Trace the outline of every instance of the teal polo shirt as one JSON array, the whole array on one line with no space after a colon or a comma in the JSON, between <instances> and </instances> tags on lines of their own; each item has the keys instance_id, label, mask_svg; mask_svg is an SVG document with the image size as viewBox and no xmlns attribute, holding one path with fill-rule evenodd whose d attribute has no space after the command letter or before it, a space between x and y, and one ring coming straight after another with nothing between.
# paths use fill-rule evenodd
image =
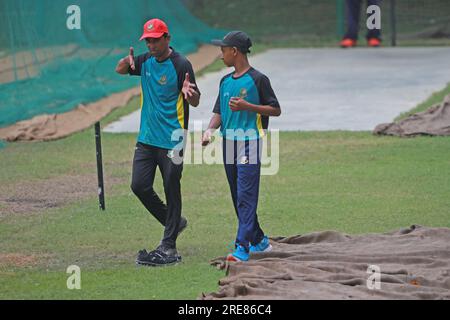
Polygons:
<instances>
[{"instance_id":1,"label":"teal polo shirt","mask_svg":"<svg viewBox=\"0 0 450 320\"><path fill-rule=\"evenodd\" d=\"M165 61L159 61L148 53L143 54L134 58L135 66L135 70L129 69L129 75L141 76L141 113L140 128L138 138L138 142L157 147L170 150L183 145L184 134L179 134L188 129L189 115L189 103L185 100L182 92L182 88L186 73L189 73L191 83L195 83L195 76L190 62L183 56L172 48L172 53ZM196 86L197 93L200 93Z\"/></svg>"},{"instance_id":2,"label":"teal polo shirt","mask_svg":"<svg viewBox=\"0 0 450 320\"><path fill-rule=\"evenodd\" d=\"M281 108L272 87L269 78L257 70L251 67L247 72L238 77L234 77L234 72L227 75L222 78L220 84L219 93L214 107L213 112L221 115L221 133L224 138L228 140L254 140L264 136L264 130L268 128L269 121L269 117L250 111L232 111L229 106L230 97L239 97L252 104L259 105L269 105L275 108Z\"/></svg>"}]
</instances>

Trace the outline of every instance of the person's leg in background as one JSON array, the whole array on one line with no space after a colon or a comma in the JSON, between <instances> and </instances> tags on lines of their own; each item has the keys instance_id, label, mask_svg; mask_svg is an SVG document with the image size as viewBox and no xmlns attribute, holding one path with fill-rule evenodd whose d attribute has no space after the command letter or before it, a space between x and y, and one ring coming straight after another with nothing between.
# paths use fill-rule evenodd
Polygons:
<instances>
[{"instance_id":1,"label":"person's leg in background","mask_svg":"<svg viewBox=\"0 0 450 320\"><path fill-rule=\"evenodd\" d=\"M342 41L341 42L341 46L345 48L352 47L356 46L358 38L359 24L360 17L361 11L361 4L362 0L345 0L346 18L347 30Z\"/></svg>"},{"instance_id":2,"label":"person's leg in background","mask_svg":"<svg viewBox=\"0 0 450 320\"><path fill-rule=\"evenodd\" d=\"M370 47L377 47L381 45L381 30L379 29L368 29L367 35L366 36L367 42ZM368 7L372 5L380 6L381 2L380 0L367 0L367 7Z\"/></svg>"}]
</instances>

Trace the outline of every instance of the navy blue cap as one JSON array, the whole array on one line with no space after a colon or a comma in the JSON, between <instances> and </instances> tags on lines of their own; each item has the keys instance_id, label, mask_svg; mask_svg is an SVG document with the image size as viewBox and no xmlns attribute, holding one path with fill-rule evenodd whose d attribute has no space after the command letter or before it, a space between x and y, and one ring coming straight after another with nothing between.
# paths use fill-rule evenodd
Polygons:
<instances>
[{"instance_id":1,"label":"navy blue cap","mask_svg":"<svg viewBox=\"0 0 450 320\"><path fill-rule=\"evenodd\" d=\"M251 40L249 37L245 32L241 31L231 31L221 40L213 40L210 42L214 45L219 46L230 47L234 47L238 48L238 50L245 54L250 52L249 48L253 45L252 44Z\"/></svg>"}]
</instances>

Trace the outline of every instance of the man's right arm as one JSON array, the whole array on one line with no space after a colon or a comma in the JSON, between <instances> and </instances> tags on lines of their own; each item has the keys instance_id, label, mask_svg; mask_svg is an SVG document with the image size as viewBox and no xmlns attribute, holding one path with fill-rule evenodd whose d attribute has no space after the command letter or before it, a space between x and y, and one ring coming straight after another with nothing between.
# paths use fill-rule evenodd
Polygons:
<instances>
[{"instance_id":1,"label":"man's right arm","mask_svg":"<svg viewBox=\"0 0 450 320\"><path fill-rule=\"evenodd\" d=\"M119 60L119 61L116 67L116 72L120 74L128 74L129 72L130 67L132 69L130 70L135 70L134 55L134 50L131 46L130 50L129 55Z\"/></svg>"}]
</instances>

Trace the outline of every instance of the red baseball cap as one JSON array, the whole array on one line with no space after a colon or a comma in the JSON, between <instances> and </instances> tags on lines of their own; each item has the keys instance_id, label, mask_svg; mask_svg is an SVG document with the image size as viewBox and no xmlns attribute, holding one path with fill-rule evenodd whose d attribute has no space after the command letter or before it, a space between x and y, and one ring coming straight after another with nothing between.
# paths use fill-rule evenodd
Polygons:
<instances>
[{"instance_id":1,"label":"red baseball cap","mask_svg":"<svg viewBox=\"0 0 450 320\"><path fill-rule=\"evenodd\" d=\"M140 39L141 40L145 39L146 38L160 38L165 33L169 33L169 31L167 25L161 20L156 18L150 20L145 23L143 29L143 33Z\"/></svg>"}]
</instances>

